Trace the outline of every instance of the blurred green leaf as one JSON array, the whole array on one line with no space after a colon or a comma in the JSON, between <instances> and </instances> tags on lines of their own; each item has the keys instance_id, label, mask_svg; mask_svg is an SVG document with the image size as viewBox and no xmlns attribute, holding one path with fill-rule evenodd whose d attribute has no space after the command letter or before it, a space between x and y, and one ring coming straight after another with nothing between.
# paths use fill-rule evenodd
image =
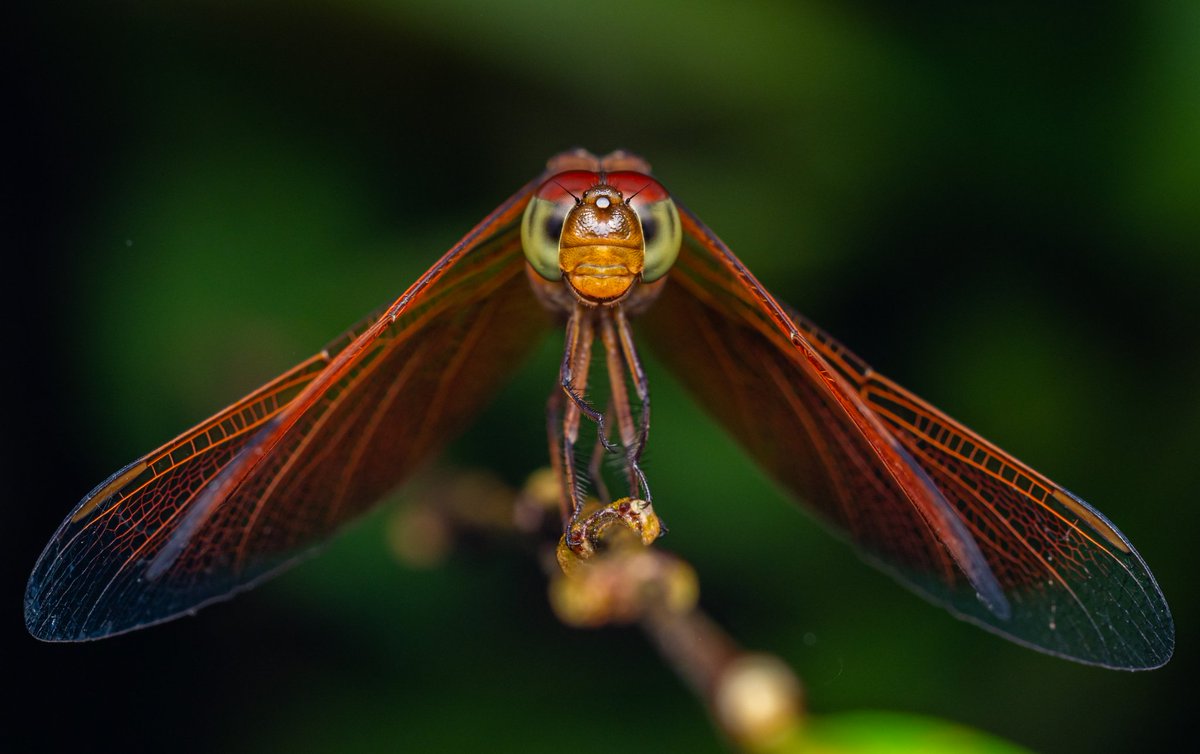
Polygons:
<instances>
[{"instance_id":1,"label":"blurred green leaf","mask_svg":"<svg viewBox=\"0 0 1200 754\"><path fill-rule=\"evenodd\" d=\"M807 722L793 739L770 751L779 753L790 752L815 754L1023 754L1026 749L992 736L960 725L921 716L887 712L852 712L818 717Z\"/></svg>"}]
</instances>

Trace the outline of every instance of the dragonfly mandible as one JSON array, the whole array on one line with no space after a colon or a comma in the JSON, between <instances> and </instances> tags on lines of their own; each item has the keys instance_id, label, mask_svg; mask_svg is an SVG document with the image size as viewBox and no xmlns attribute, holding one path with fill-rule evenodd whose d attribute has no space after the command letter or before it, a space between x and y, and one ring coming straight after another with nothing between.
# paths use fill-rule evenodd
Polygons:
<instances>
[{"instance_id":1,"label":"dragonfly mandible","mask_svg":"<svg viewBox=\"0 0 1200 754\"><path fill-rule=\"evenodd\" d=\"M599 530L616 522L629 525L650 545L661 530L641 460L650 429L650 391L636 345L643 339L763 468L829 526L853 542L867 559L950 612L1018 643L1067 659L1125 670L1162 666L1174 650L1174 629L1167 603L1144 561L1120 530L1087 503L886 377L768 292L718 237L662 186L643 159L622 151L600 157L578 150L552 157L546 169L493 211L392 303L268 384L120 470L85 496L57 530L34 568L25 597L26 624L35 637L56 642L95 639L170 620L251 587L293 563L404 481L470 420L545 334L565 325L564 357L547 409L551 462L559 477L564 547L579 557L589 557ZM603 406L585 394L594 349L604 351L608 388ZM615 465L630 494L612 500L600 469ZM586 426L596 430L588 457L578 443ZM584 515L588 496L599 497L600 507Z\"/></svg>"}]
</instances>

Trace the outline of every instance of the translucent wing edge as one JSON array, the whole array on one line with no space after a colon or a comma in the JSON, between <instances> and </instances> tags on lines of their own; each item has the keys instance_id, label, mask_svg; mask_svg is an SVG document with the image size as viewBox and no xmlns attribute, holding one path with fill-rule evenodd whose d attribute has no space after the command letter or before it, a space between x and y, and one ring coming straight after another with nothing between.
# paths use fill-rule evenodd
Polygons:
<instances>
[{"instance_id":1,"label":"translucent wing edge","mask_svg":"<svg viewBox=\"0 0 1200 754\"><path fill-rule=\"evenodd\" d=\"M1059 515L1070 513L1075 519L1071 525L1085 527L1094 534L1094 539L1114 547L1133 562L1132 570L1115 555L1114 558L1136 583L1148 602L1154 606L1162 647L1151 654L1143 664L1115 664L1080 655L1063 652L1025 639L958 609L952 604L924 591L893 566L860 550L864 558L928 601L943 607L957 618L974 624L1017 644L1053 656L1093 666L1130 671L1149 670L1164 666L1174 654L1175 628L1169 606L1159 584L1144 559L1128 538L1108 517L1077 495L1016 458L964 424L872 368L863 360L790 307L784 306L785 311L795 324L809 334L809 340L849 383L856 386L867 407L887 423L891 421L876 408L868 393L876 392L890 399L897 398L911 404L941 426L1015 470L1014 480L992 475L1021 494L1033 505L1042 506ZM1024 475L1033 484L1042 486L1047 492L1041 501L1015 483ZM910 431L923 435L918 426L910 426ZM1155 642L1147 641L1147 647L1154 647Z\"/></svg>"}]
</instances>

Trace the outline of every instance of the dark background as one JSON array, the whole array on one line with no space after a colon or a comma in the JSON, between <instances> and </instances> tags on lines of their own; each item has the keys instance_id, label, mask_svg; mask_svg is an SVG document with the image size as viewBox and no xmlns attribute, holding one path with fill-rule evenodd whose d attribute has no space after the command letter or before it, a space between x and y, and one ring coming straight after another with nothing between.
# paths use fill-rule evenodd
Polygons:
<instances>
[{"instance_id":1,"label":"dark background","mask_svg":"<svg viewBox=\"0 0 1200 754\"><path fill-rule=\"evenodd\" d=\"M1196 679L1197 385L1200 380L1200 10L1188 0L1089 5L1084 15L1028 3L765 3L443 3L313 2L114 3L21 8L9 29L7 176L5 550L0 596L3 679L19 702L4 704L0 749L397 750L721 750L702 709L634 630L570 631L551 616L535 563L503 548L462 551L436 571L406 570L387 555L380 513L271 586L187 620L105 642L70 646L41 645L24 634L20 607L24 581L40 549L75 501L113 470L301 359L368 311L398 294L449 245L563 147L628 148L646 155L663 181L730 244L765 284L885 371L1097 505L1134 541L1158 577L1179 625L1177 658L1163 670L1135 675L1083 667L1024 650L946 616L877 573L794 509L656 364L650 364L656 411L648 468L675 549L699 567L705 607L748 647L778 653L800 672L815 714L880 708L957 720L1043 751L1162 750L1180 731ZM551 342L449 457L517 480L546 460L542 412L559 345Z\"/></svg>"}]
</instances>

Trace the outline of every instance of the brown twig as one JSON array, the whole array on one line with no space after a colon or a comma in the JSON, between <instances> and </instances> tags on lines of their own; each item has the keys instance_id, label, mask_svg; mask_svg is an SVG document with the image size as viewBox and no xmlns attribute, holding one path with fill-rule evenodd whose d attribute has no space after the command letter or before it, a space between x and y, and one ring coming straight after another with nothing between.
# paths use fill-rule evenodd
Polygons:
<instances>
[{"instance_id":1,"label":"brown twig","mask_svg":"<svg viewBox=\"0 0 1200 754\"><path fill-rule=\"evenodd\" d=\"M489 475L476 473L447 475L426 484L417 501L399 510L388 533L394 549L404 561L417 566L432 566L449 554L456 538L464 534L513 535L540 550L548 578L551 607L564 624L579 627L637 623L665 660L705 704L718 728L736 744L749 750L769 747L795 731L803 716L801 684L786 663L773 655L748 652L698 607L699 582L695 569L680 557L646 544L655 539L645 533L658 522L649 506L620 505L622 501L595 510L582 547L568 547L564 537L553 554L541 533L557 525L557 484L550 473L538 471L519 492L507 487Z\"/></svg>"}]
</instances>

